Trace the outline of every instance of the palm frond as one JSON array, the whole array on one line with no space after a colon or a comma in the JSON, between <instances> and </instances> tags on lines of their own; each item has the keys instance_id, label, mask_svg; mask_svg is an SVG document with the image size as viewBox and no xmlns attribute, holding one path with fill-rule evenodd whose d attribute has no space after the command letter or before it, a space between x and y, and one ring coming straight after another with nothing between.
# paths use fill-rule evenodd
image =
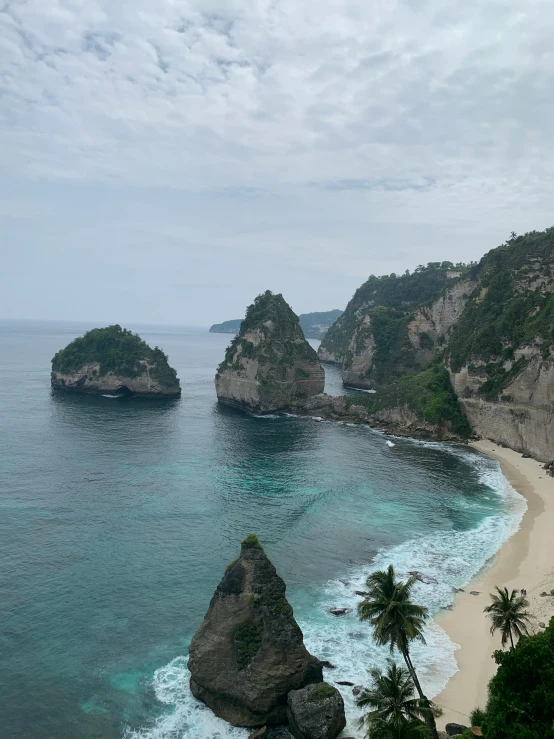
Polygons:
<instances>
[{"instance_id":1,"label":"palm frond","mask_svg":"<svg viewBox=\"0 0 554 739\"><path fill-rule=\"evenodd\" d=\"M517 594L516 590L509 592L506 586L502 589L496 586L496 594L490 594L491 602L483 611L489 615L491 621L490 634L500 631L502 647L515 635L519 638L528 634L528 628L531 622L531 618L527 610L529 603L525 597Z\"/></svg>"}]
</instances>

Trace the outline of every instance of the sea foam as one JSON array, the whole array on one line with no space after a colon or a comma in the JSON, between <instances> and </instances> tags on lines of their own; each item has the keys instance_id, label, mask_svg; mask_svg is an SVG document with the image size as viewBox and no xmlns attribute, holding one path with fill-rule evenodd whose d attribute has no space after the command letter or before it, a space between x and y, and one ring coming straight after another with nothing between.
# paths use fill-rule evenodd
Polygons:
<instances>
[{"instance_id":1,"label":"sea foam","mask_svg":"<svg viewBox=\"0 0 554 739\"><path fill-rule=\"evenodd\" d=\"M460 446L429 442L403 440L404 442L440 448L462 458L476 469L481 482L489 488L491 494L505 500L506 510L488 517L472 530L435 532L379 551L370 566L352 566L338 579L329 581L315 591L290 594L296 617L304 633L305 643L310 652L335 665L335 669L324 669L324 678L331 683L346 680L358 685L368 684L367 671L370 667L383 667L390 656L388 648L377 647L371 637L371 628L357 619L356 608L360 598L353 591L363 590L368 573L393 564L399 577L406 578L410 570L418 570L438 581L431 584L416 583L413 598L434 613L452 603L456 587L463 587L478 573L519 526L526 508L525 500L508 484L495 460L471 452ZM155 695L167 709L152 725L135 730L126 729L125 739L245 739L250 731L229 726L193 697L188 686L189 676L186 657L180 656L156 671L152 679ZM456 646L432 619L425 629L426 644L414 643L411 652L421 681L429 697L437 696L457 669L454 653ZM346 732L349 736L363 737L358 725L359 714L351 687L341 685L348 720ZM350 613L341 617L330 615L329 609L335 606L350 608ZM395 661L402 659L396 653Z\"/></svg>"}]
</instances>

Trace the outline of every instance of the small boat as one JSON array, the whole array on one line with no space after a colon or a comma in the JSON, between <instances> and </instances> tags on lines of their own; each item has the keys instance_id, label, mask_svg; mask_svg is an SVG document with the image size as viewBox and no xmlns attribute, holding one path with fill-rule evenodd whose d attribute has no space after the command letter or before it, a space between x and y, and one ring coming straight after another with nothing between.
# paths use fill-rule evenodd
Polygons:
<instances>
[{"instance_id":1,"label":"small boat","mask_svg":"<svg viewBox=\"0 0 554 739\"><path fill-rule=\"evenodd\" d=\"M386 440L386 442L387 446L391 447L391 448L395 446L395 445L392 441L388 440Z\"/></svg>"}]
</instances>

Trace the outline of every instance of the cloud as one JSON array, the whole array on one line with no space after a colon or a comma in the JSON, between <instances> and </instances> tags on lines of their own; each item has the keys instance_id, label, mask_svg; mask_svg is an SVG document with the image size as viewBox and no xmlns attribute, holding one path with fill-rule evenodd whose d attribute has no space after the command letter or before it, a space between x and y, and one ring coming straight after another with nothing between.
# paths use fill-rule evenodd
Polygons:
<instances>
[{"instance_id":1,"label":"cloud","mask_svg":"<svg viewBox=\"0 0 554 739\"><path fill-rule=\"evenodd\" d=\"M202 197L204 215L217 208L220 221L236 231L223 233L215 223L203 224L214 250L223 241L238 252L281 249L282 257L295 266L314 264L325 253L330 274L375 271L366 246L370 233L388 234L390 265L406 258L404 228L427 229L408 267L425 259L430 229L439 229L443 243L460 245L468 234L480 233L479 248L495 245L498 234L550 225L554 177L550 154L554 115L554 5L548 0L376 0L370 3L356 0L212 0L6 0L0 13L0 152L5 176L58 186L119 188L120 195L130 188L177 190L183 198ZM183 232L176 207L145 225L149 231L168 227ZM260 221L255 237L245 236L241 224L253 218ZM277 246L285 231L292 238Z\"/></svg>"}]
</instances>

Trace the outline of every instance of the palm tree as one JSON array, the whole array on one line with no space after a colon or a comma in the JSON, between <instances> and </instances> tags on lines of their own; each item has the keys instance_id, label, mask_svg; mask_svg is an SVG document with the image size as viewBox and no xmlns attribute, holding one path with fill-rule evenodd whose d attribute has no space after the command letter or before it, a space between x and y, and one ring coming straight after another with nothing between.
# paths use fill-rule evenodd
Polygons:
<instances>
[{"instance_id":1,"label":"palm tree","mask_svg":"<svg viewBox=\"0 0 554 739\"><path fill-rule=\"evenodd\" d=\"M378 719L371 724L371 730L370 739L425 739L429 736L427 728L421 721L404 719L398 723L389 723L381 719Z\"/></svg>"},{"instance_id":2,"label":"palm tree","mask_svg":"<svg viewBox=\"0 0 554 739\"><path fill-rule=\"evenodd\" d=\"M491 617L490 633L494 634L498 629L501 633L501 643L504 648L509 638L512 650L514 646L513 634L517 635L518 639L523 635L528 635L528 627L532 621L526 609L529 607L529 603L523 595L517 595L515 588L510 594L505 586L502 590L496 585L498 595L490 594L492 603L483 610Z\"/></svg>"},{"instance_id":3,"label":"palm tree","mask_svg":"<svg viewBox=\"0 0 554 739\"><path fill-rule=\"evenodd\" d=\"M415 686L408 670L395 664L392 660L388 660L387 668L385 673L375 668L369 671L371 678L371 686L363 690L356 700L357 707L370 709L360 721L360 725L367 725L373 738L375 724L381 722L398 726L407 722L415 722L421 724L421 718L427 717L428 709L422 700L414 697Z\"/></svg>"},{"instance_id":4,"label":"palm tree","mask_svg":"<svg viewBox=\"0 0 554 739\"><path fill-rule=\"evenodd\" d=\"M405 582L396 580L394 567L390 564L386 571L377 571L368 577L366 583L367 591L364 595L364 600L358 606L358 616L363 621L367 621L373 626L375 642L380 645L389 645L391 653L397 648L401 653L420 697L426 706L430 707L430 702L424 694L411 659L409 647L410 642L417 640L425 643L423 628L428 616L428 609L411 602L411 593L417 579L412 576ZM429 707L425 718L434 739L438 739L434 717Z\"/></svg>"}]
</instances>

